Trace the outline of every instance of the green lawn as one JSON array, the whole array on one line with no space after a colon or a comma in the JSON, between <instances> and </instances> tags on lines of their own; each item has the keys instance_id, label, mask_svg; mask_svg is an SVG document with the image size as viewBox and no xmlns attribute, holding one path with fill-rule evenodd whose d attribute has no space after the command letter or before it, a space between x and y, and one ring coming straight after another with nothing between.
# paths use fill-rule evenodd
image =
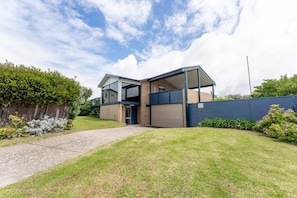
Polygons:
<instances>
[{"instance_id":1,"label":"green lawn","mask_svg":"<svg viewBox=\"0 0 297 198\"><path fill-rule=\"evenodd\" d=\"M107 128L113 128L126 126L126 124L117 122L118 121L100 119L95 117L89 116L78 116L73 122L74 126L71 132L74 132L88 130L102 129Z\"/></svg>"},{"instance_id":2,"label":"green lawn","mask_svg":"<svg viewBox=\"0 0 297 198\"><path fill-rule=\"evenodd\" d=\"M106 145L78 158L66 162L48 170L39 173L27 179L4 188L0 189L0 196L5 197L138 197L259 197L297 197L297 146L279 142L255 132L225 129L205 128L186 128L184 129L155 129Z\"/></svg>"},{"instance_id":3,"label":"green lawn","mask_svg":"<svg viewBox=\"0 0 297 198\"><path fill-rule=\"evenodd\" d=\"M47 138L59 135L63 135L75 132L87 130L91 130L109 128L121 127L125 126L125 124L117 122L118 121L100 119L95 117L89 116L77 116L75 120L73 122L74 127L70 130L65 130L64 132L52 133L44 134L43 136L29 137L15 138L7 140L0 140L0 147L7 146L24 142L28 142L34 140L38 140Z\"/></svg>"}]
</instances>

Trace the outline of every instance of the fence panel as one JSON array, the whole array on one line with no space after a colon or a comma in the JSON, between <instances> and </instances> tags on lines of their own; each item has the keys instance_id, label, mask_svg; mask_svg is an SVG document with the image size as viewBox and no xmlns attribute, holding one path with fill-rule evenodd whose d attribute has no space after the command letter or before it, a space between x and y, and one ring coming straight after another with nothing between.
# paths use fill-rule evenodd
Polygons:
<instances>
[{"instance_id":1,"label":"fence panel","mask_svg":"<svg viewBox=\"0 0 297 198\"><path fill-rule=\"evenodd\" d=\"M21 104L11 103L13 104L6 105L0 104L0 127L7 125L9 121L9 115L17 115L20 117L24 117L24 121L29 121L35 119L40 119L47 115L50 117L64 118L68 118L69 114L69 106L67 105L52 105L54 104L48 105L24 104Z\"/></svg>"},{"instance_id":2,"label":"fence panel","mask_svg":"<svg viewBox=\"0 0 297 198\"><path fill-rule=\"evenodd\" d=\"M249 99L241 100L225 101L209 102L189 104L188 107L188 126L193 127L197 126L199 122L207 118L211 118L218 117L222 118L239 119L256 120L260 120L263 116L267 114L272 104L279 104L279 106L285 109L293 109L296 113L297 109L297 96L287 96L283 97L275 97L265 98Z\"/></svg>"}]
</instances>

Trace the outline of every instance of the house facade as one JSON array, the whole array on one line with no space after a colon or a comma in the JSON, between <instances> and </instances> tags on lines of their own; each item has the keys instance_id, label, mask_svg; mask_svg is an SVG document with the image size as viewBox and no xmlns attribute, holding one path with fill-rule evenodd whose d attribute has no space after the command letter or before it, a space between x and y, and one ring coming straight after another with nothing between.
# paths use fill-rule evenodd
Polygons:
<instances>
[{"instance_id":1,"label":"house facade","mask_svg":"<svg viewBox=\"0 0 297 198\"><path fill-rule=\"evenodd\" d=\"M106 74L100 82L98 86L102 91L102 100L100 106L100 117L104 119L110 119L129 124L140 124L144 126L169 127L188 127L188 105L192 103L211 101L214 96L214 89L215 83L200 66L192 66L190 67L185 67L172 71L150 78L141 80L137 80L109 74ZM200 90L206 87L212 87L212 94L206 93Z\"/></svg>"}]
</instances>

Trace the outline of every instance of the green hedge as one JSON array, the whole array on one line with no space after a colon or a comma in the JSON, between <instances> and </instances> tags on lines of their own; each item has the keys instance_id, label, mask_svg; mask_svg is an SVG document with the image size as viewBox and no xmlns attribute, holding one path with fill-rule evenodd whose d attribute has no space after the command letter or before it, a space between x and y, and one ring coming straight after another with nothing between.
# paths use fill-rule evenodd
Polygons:
<instances>
[{"instance_id":1,"label":"green hedge","mask_svg":"<svg viewBox=\"0 0 297 198\"><path fill-rule=\"evenodd\" d=\"M252 121L241 119L233 119L215 118L211 118L203 120L198 124L198 126L205 127L225 128L229 128L245 130L252 130L256 124L257 123L256 121Z\"/></svg>"},{"instance_id":2,"label":"green hedge","mask_svg":"<svg viewBox=\"0 0 297 198\"><path fill-rule=\"evenodd\" d=\"M27 67L23 65L15 65L11 63L8 62L4 63L0 63L0 104L6 104L10 102L18 103L37 104L72 104L78 97L80 93L80 87L79 83L72 79L66 77L55 71L54 72L50 71L44 72L37 68L33 67Z\"/></svg>"}]
</instances>

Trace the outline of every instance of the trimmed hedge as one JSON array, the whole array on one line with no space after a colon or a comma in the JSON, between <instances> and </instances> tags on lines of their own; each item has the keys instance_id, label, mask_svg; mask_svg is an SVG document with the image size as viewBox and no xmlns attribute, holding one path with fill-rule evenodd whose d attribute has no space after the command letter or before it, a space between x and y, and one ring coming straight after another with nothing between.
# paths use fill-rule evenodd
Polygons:
<instances>
[{"instance_id":1,"label":"trimmed hedge","mask_svg":"<svg viewBox=\"0 0 297 198\"><path fill-rule=\"evenodd\" d=\"M233 119L215 118L209 118L201 121L198 125L198 126L203 127L207 127L224 128L228 128L246 130L252 130L256 124L257 123L256 121L252 121L241 119Z\"/></svg>"},{"instance_id":2,"label":"trimmed hedge","mask_svg":"<svg viewBox=\"0 0 297 198\"><path fill-rule=\"evenodd\" d=\"M23 65L15 65L11 63L8 62L4 63L0 63L0 104L18 103L33 104L71 104L76 101L80 93L80 87L79 83L72 79L66 77L55 71L54 72L50 71L44 72L37 68L33 67L27 67Z\"/></svg>"}]
</instances>

